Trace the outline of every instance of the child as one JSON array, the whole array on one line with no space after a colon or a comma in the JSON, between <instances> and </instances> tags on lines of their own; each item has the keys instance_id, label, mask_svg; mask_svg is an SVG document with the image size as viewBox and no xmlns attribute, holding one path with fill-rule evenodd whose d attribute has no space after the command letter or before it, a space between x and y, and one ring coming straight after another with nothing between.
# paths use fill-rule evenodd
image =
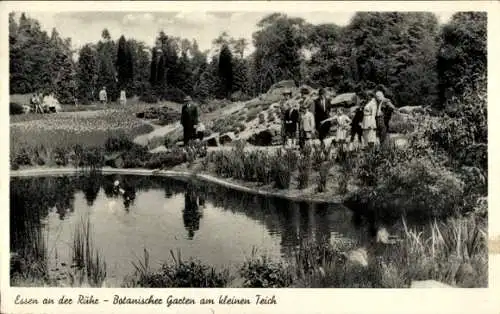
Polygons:
<instances>
[{"instance_id":1,"label":"child","mask_svg":"<svg viewBox=\"0 0 500 314\"><path fill-rule=\"evenodd\" d=\"M310 106L306 106L302 108L302 113L303 111L301 122L301 129L303 138L306 145L311 145L312 140L315 129L315 122L313 113L310 110Z\"/></svg>"},{"instance_id":2,"label":"child","mask_svg":"<svg viewBox=\"0 0 500 314\"><path fill-rule=\"evenodd\" d=\"M336 118L338 126L336 136L336 141L338 144L340 149L344 150L345 152L347 142L347 138L349 129L351 123L351 119L345 114L345 112L344 108L340 108L337 110L337 114Z\"/></svg>"}]
</instances>

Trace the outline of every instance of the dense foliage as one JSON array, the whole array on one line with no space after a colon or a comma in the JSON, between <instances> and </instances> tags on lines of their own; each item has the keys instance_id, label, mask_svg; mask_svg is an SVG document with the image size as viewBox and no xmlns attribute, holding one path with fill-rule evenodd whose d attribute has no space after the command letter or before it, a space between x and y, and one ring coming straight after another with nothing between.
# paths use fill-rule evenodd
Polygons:
<instances>
[{"instance_id":1,"label":"dense foliage","mask_svg":"<svg viewBox=\"0 0 500 314\"><path fill-rule=\"evenodd\" d=\"M343 27L333 24L313 25L304 20L279 13L270 14L257 23L257 29L252 36L254 51L246 55L248 44L245 39L232 38L225 32L213 41L211 51L201 51L196 41L172 36L160 30L153 46L122 36L115 42L107 29L103 30L101 38L97 43L88 43L75 52L71 47L71 39L62 39L54 28L50 36L42 30L38 22L22 13L17 20L14 14L9 14L10 71L10 88L12 94L23 94L42 90L53 91L62 103L73 103L75 96L81 103L96 100L99 89L106 85L110 99L116 99L120 88L126 88L129 96L136 95L149 102L165 99L177 101L187 94L201 100L216 98L244 99L265 92L275 83L281 80L293 80L298 84L329 86L340 92L352 91L382 84L387 87L396 106L417 105L443 107L451 99L464 93L486 70L487 49L486 44L486 12L460 12L455 14L447 24L440 26L435 15L427 12L360 12L355 14L350 23Z\"/></svg>"}]
</instances>

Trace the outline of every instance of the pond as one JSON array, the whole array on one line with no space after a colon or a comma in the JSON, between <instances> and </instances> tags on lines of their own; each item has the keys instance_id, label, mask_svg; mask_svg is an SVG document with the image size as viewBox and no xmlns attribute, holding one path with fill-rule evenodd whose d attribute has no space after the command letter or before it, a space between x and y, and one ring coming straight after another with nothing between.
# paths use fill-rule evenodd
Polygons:
<instances>
[{"instance_id":1,"label":"pond","mask_svg":"<svg viewBox=\"0 0 500 314\"><path fill-rule=\"evenodd\" d=\"M106 262L108 284L119 286L123 279L134 272L133 264L142 258L144 249L149 250L151 268L159 268L162 261L172 261L171 251L180 250L183 260L192 257L212 266L231 268L239 267L251 254L253 248L275 259L291 259L301 240L318 241L367 241L367 232L357 227L352 212L341 205L294 202L279 198L268 198L235 191L205 183L195 183L171 178L127 175L55 176L23 178L11 178L10 195L10 250L19 254L37 254L47 261L49 270L56 270L72 263L75 231L87 218L90 222L93 245Z\"/></svg>"}]
</instances>

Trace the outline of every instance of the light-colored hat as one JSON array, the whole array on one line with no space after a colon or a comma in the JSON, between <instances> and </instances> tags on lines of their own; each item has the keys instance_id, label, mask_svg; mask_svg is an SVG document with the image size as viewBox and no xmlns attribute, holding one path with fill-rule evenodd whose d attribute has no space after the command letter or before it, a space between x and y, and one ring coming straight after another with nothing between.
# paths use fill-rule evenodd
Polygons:
<instances>
[{"instance_id":1,"label":"light-colored hat","mask_svg":"<svg viewBox=\"0 0 500 314\"><path fill-rule=\"evenodd\" d=\"M377 91L375 94L376 97L379 98L383 98L384 96L384 95L381 91Z\"/></svg>"},{"instance_id":2,"label":"light-colored hat","mask_svg":"<svg viewBox=\"0 0 500 314\"><path fill-rule=\"evenodd\" d=\"M192 99L190 96L186 96L184 99L184 102L188 102L193 100Z\"/></svg>"}]
</instances>

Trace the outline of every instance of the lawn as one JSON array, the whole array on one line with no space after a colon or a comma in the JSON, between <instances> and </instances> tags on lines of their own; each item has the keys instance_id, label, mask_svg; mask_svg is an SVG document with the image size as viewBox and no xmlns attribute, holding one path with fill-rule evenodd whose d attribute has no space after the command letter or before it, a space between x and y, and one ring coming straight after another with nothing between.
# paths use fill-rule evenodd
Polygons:
<instances>
[{"instance_id":1,"label":"lawn","mask_svg":"<svg viewBox=\"0 0 500 314\"><path fill-rule=\"evenodd\" d=\"M83 147L103 145L108 137L111 135L123 134L130 138L152 131L153 127L149 124L135 117L133 108L107 109L82 111L76 112L63 112L55 114L28 114L15 116L11 116L10 127L10 144L11 152L14 152L22 147L28 148L41 146L53 148L60 147L70 147L78 143Z\"/></svg>"}]
</instances>

